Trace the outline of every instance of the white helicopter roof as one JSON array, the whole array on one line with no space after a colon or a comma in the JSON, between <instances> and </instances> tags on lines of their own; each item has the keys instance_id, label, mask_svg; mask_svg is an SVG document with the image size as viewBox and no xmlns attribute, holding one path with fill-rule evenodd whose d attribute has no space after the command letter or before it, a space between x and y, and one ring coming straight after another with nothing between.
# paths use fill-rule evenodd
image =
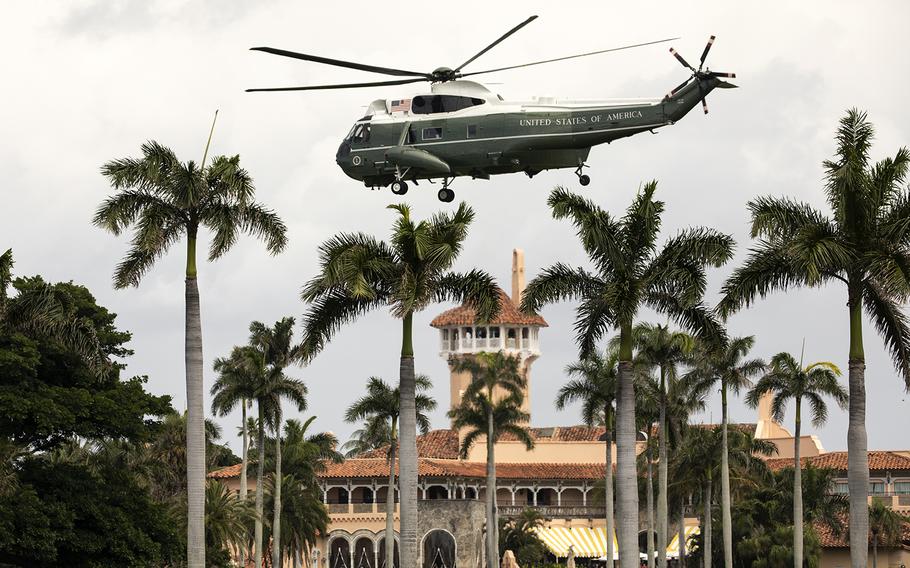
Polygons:
<instances>
[{"instance_id":1,"label":"white helicopter roof","mask_svg":"<svg viewBox=\"0 0 910 568\"><path fill-rule=\"evenodd\" d=\"M431 93L420 93L413 96L449 95L482 99L485 103L446 113L434 113L433 116L443 115L458 116L486 115L499 113L556 110L581 110L591 108L636 106L661 103L659 98L613 99L587 100L561 99L554 97L535 97L528 101L507 101L480 83L464 80L455 80L431 85ZM399 122L410 120L412 116L427 117L427 114L412 114L411 109L411 98L405 99L377 99L370 104L365 119L377 122Z\"/></svg>"}]
</instances>

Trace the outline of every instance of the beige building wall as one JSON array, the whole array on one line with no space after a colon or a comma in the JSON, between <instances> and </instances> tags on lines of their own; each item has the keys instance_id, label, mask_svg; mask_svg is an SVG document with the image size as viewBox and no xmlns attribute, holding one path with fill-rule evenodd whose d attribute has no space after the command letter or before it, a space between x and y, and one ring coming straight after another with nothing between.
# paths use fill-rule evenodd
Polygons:
<instances>
[{"instance_id":1,"label":"beige building wall","mask_svg":"<svg viewBox=\"0 0 910 568\"><path fill-rule=\"evenodd\" d=\"M892 548L884 549L879 546L878 561L877 566L880 568L895 568L910 567L910 551ZM822 568L851 568L850 550L847 548L824 548L822 552L819 566ZM869 564L871 567L873 560L872 547L869 548Z\"/></svg>"}]
</instances>

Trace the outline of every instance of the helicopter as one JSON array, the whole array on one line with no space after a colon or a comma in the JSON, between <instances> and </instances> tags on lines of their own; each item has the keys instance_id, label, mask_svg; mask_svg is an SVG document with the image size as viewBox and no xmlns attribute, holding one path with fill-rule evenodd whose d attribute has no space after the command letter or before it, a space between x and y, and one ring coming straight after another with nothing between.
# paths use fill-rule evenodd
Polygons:
<instances>
[{"instance_id":1,"label":"helicopter","mask_svg":"<svg viewBox=\"0 0 910 568\"><path fill-rule=\"evenodd\" d=\"M374 100L363 117L357 120L336 151L336 161L346 175L373 189L388 187L395 195L405 195L409 182L442 180L437 196L443 202L452 202L456 196L450 186L457 176L488 180L493 175L523 172L530 178L544 170L574 168L580 184L587 187L591 178L583 172L591 147L674 124L701 102L705 114L709 113L705 97L714 89L737 87L723 79L736 77L734 73L711 71L704 64L716 37L711 35L695 68L671 46L670 53L692 74L660 99L566 100L540 96L530 101L508 101L468 77L669 42L680 38L666 39L480 71L466 72L462 69L538 17L534 15L519 24L454 69L442 66L429 73L363 64L268 47L255 47L250 50L328 65L399 77L393 80L308 86L247 89L247 92L326 90L401 85L422 82L431 82L430 92L406 98Z\"/></svg>"}]
</instances>

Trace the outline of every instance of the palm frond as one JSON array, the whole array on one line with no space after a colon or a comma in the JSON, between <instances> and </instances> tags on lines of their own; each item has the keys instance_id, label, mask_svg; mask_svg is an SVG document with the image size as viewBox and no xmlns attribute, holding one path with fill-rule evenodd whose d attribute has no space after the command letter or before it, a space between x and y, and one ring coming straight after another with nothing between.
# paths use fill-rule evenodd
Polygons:
<instances>
[{"instance_id":1,"label":"palm frond","mask_svg":"<svg viewBox=\"0 0 910 568\"><path fill-rule=\"evenodd\" d=\"M886 344L890 353L894 365L904 379L906 388L910 391L910 323L900 307L890 298L873 282L867 282L863 289L863 303L866 310Z\"/></svg>"}]
</instances>

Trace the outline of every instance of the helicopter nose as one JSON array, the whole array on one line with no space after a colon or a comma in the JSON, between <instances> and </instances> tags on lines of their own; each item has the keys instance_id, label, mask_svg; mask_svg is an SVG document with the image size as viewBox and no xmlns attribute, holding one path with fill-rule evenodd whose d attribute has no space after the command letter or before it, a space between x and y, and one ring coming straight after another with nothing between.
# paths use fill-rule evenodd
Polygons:
<instances>
[{"instance_id":1,"label":"helicopter nose","mask_svg":"<svg viewBox=\"0 0 910 568\"><path fill-rule=\"evenodd\" d=\"M349 142L345 140L340 145L336 154L336 161L340 161L349 156L351 152L351 146Z\"/></svg>"}]
</instances>

